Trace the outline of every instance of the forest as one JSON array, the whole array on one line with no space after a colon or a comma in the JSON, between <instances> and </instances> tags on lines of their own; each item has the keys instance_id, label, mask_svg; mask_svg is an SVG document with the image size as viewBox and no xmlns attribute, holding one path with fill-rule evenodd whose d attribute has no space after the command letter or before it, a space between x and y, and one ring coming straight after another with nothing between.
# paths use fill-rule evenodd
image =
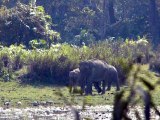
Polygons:
<instances>
[{"instance_id":1,"label":"forest","mask_svg":"<svg viewBox=\"0 0 160 120\"><path fill-rule=\"evenodd\" d=\"M160 0L36 0L1 0L0 3L0 106L6 109L15 108L23 109L27 107L69 106L74 114L74 119L78 120L82 119L95 119L91 112L89 117L81 115L77 109L71 106L77 105L82 106L82 110L87 110L85 106L113 105L111 117L104 119L111 119L118 120L125 119L129 120L133 119L129 112L132 111L134 118L140 120L144 119L148 120L155 116L157 117L152 119L160 119L160 114L159 110L160 102L160 19ZM105 78L109 79L115 69L118 77L118 83L114 81L110 91L103 92L103 88L105 81L99 77L103 74ZM75 73L77 67L80 71L80 77L71 84L71 72ZM112 66L111 74L106 72L102 74L103 70L98 67L94 69L95 64L105 66L105 70ZM92 72L86 68L84 74L81 68L82 62L90 63ZM88 95L86 91L91 92L93 83L93 95ZM98 77L98 70L96 74L96 69L102 70L101 74ZM16 113L19 120L23 116ZM36 120L36 115L31 115L31 118ZM92 80L95 77L101 81L92 81ZM114 90L116 86L120 87L118 91ZM83 82L77 83L80 78ZM91 90L88 89L91 81ZM66 117L71 120L71 115ZM101 91L101 86L103 95L99 94ZM104 115L109 114L105 110ZM25 119L30 119L27 115ZM41 118L45 120L50 118ZM83 91L85 95L81 95ZM111 83L108 83L108 88ZM84 92L82 87L85 87ZM0 110L0 115L3 111ZM97 89L98 85L99 93Z\"/></svg>"}]
</instances>

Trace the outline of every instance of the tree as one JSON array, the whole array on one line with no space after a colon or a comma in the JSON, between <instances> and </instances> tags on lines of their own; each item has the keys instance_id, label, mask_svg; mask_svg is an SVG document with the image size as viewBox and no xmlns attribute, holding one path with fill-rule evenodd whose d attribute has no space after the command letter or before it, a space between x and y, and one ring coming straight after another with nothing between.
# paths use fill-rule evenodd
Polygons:
<instances>
[{"instance_id":1,"label":"tree","mask_svg":"<svg viewBox=\"0 0 160 120\"><path fill-rule=\"evenodd\" d=\"M43 6L46 12L51 16L54 21L54 25L51 28L61 33L63 41L61 42L70 42L74 40L75 36L80 34L82 30L86 30L94 36L97 40L103 40L110 36L113 37L131 38L135 39L139 36L143 37L144 36L148 36L153 38L154 42L160 38L158 34L160 30L160 23L158 17L160 13L160 4L159 0L103 0L47 0L47 2L43 0L37 0L35 4ZM2 4L6 5L10 7L14 6L17 0L6 0L9 1ZM28 4L25 0L18 0Z\"/></svg>"},{"instance_id":2,"label":"tree","mask_svg":"<svg viewBox=\"0 0 160 120\"><path fill-rule=\"evenodd\" d=\"M150 0L150 23L151 33L152 39L156 46L158 42L159 44L159 41L158 41L160 38L160 33L159 18L156 4L156 0Z\"/></svg>"},{"instance_id":3,"label":"tree","mask_svg":"<svg viewBox=\"0 0 160 120\"><path fill-rule=\"evenodd\" d=\"M17 43L18 44L22 43L28 46L30 40L37 39L43 39L47 40L48 44L50 44L49 39L55 38L59 38L59 33L51 29L52 21L50 16L46 14L43 7L41 6L37 6L36 9L31 7L31 6L18 3L16 6L10 9L5 8L7 7L2 7L0 10L0 38L1 42L6 44L8 45Z\"/></svg>"},{"instance_id":4,"label":"tree","mask_svg":"<svg viewBox=\"0 0 160 120\"><path fill-rule=\"evenodd\" d=\"M114 24L116 21L114 10L114 0L109 0L108 5L108 10L109 14L110 24Z\"/></svg>"}]
</instances>

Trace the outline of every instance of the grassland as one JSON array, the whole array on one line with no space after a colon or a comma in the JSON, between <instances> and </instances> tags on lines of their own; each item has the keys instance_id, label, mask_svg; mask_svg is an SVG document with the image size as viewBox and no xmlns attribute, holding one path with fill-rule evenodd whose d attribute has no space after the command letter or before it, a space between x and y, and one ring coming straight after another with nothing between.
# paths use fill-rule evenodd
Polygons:
<instances>
[{"instance_id":1,"label":"grassland","mask_svg":"<svg viewBox=\"0 0 160 120\"><path fill-rule=\"evenodd\" d=\"M32 85L26 84L21 84L17 81L19 80L13 80L9 82L0 82L0 105L3 106L4 102L7 101L11 101L12 108L13 107L17 107L16 104L16 102L21 101L23 105L21 106L24 107L31 106L31 103L34 101L53 101L54 105L57 106L62 106L68 103L76 105L83 105L84 102L91 105L101 105L112 104L114 101L114 95L116 94L115 87L112 87L111 91L107 91L105 95L99 95L94 89L93 94L93 96L81 96L79 93L75 94L71 94L69 93L69 89L66 87L61 87L50 85L44 85L36 84ZM140 70L138 73L138 76L141 76L147 79L152 85L156 84L159 78L156 76L154 72L148 71L148 65L141 65ZM154 102L158 105L160 105L160 86L157 85L156 89L152 92L151 92ZM129 83L131 78L137 67L137 65L135 65L128 79L128 85ZM122 90L123 88L126 92L126 97L128 92L129 94L130 87L126 86L122 86ZM135 84L142 86L142 83L137 80L137 83ZM21 71L16 75L24 73Z\"/></svg>"}]
</instances>

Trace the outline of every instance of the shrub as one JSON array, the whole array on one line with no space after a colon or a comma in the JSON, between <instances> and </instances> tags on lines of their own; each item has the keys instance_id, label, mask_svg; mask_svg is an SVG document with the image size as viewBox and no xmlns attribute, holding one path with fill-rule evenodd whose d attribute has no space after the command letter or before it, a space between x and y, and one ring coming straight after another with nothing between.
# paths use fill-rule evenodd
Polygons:
<instances>
[{"instance_id":1,"label":"shrub","mask_svg":"<svg viewBox=\"0 0 160 120\"><path fill-rule=\"evenodd\" d=\"M36 50L32 51L32 53L34 57L30 59L29 73L36 78L33 79L37 80L37 78L41 82L47 82L51 83L56 82L60 82L67 83L68 81L68 75L69 71L77 67L78 67L79 62L84 60L91 59L95 58L103 60L110 64L114 65L117 68L119 75L121 83L124 84L128 74L130 71L132 62L130 57L125 56L123 59L122 54L123 53L119 52L121 42L117 43L118 42L102 42L104 43L93 44L89 47L85 46L80 47L76 46L72 46L68 44L65 43L60 45L52 45L50 49L48 50Z\"/></svg>"},{"instance_id":2,"label":"shrub","mask_svg":"<svg viewBox=\"0 0 160 120\"><path fill-rule=\"evenodd\" d=\"M150 61L149 68L150 70L160 73L160 59L156 59L158 60L155 60L151 62Z\"/></svg>"},{"instance_id":3,"label":"shrub","mask_svg":"<svg viewBox=\"0 0 160 120\"><path fill-rule=\"evenodd\" d=\"M48 58L45 57L40 59L33 62L32 61L29 68L29 72L32 76L33 75L34 78L31 79L34 80L30 82L37 82L37 78L38 78L39 81L38 82L46 83L56 83L61 84L59 83L67 84L68 80L67 82L69 70L73 69L72 67L73 65L71 64L73 64L68 58L64 56L60 56L60 57L56 59ZM35 79L36 81L34 81Z\"/></svg>"},{"instance_id":4,"label":"shrub","mask_svg":"<svg viewBox=\"0 0 160 120\"><path fill-rule=\"evenodd\" d=\"M80 34L75 36L74 39L73 44L79 45L88 44L86 45L93 43L91 42L95 42L95 38L93 34L92 34L88 31L84 29L82 30L81 30Z\"/></svg>"},{"instance_id":5,"label":"shrub","mask_svg":"<svg viewBox=\"0 0 160 120\"><path fill-rule=\"evenodd\" d=\"M23 48L26 48L22 45L16 46L18 45L12 45L9 47L1 47L0 54L0 60L2 63L4 67L8 67L13 70L17 70L22 68L24 64L25 65L27 63L27 59L29 55L29 52Z\"/></svg>"},{"instance_id":6,"label":"shrub","mask_svg":"<svg viewBox=\"0 0 160 120\"><path fill-rule=\"evenodd\" d=\"M74 69L78 67L79 62L85 60L92 59L94 58L106 61L109 64L111 64L117 68L120 80L121 83L124 84L133 63L133 59L135 54L138 55L139 51L138 53L134 53L134 49L138 49L135 46L135 48L127 46L125 42L121 41L112 41L108 40L110 41L99 42L95 44L91 44L90 46L86 46L84 45L80 47L78 46L72 45L65 43L61 44L51 45L50 49L38 49L36 48L32 50L26 50L24 46L11 45L10 47L2 47L0 53L0 58L4 67L9 67L10 65L10 68L13 72L23 67L24 66L28 66L28 71L29 79L32 80L27 82L33 82L54 83L62 83L66 84L68 81L68 75L69 71ZM142 49L141 52L143 52Z\"/></svg>"},{"instance_id":7,"label":"shrub","mask_svg":"<svg viewBox=\"0 0 160 120\"><path fill-rule=\"evenodd\" d=\"M47 42L46 41L42 39L38 40L34 39L36 40L32 40L29 42L30 48L36 49L36 48L40 49L43 48L47 48Z\"/></svg>"},{"instance_id":8,"label":"shrub","mask_svg":"<svg viewBox=\"0 0 160 120\"><path fill-rule=\"evenodd\" d=\"M120 84L125 84L126 82L126 80L132 68L133 64L131 60L123 58L118 58L114 61L113 61L112 65L115 66L118 72L119 80L120 80Z\"/></svg>"},{"instance_id":9,"label":"shrub","mask_svg":"<svg viewBox=\"0 0 160 120\"><path fill-rule=\"evenodd\" d=\"M43 7L41 6L37 6L36 9L32 7L29 5L22 4L20 3L16 3L18 4L14 7L10 9L5 8L7 7L1 7L0 10L4 12L0 12L0 35L0 40L7 45L15 44L16 43L20 44L22 43L28 46L29 45L29 41L35 39L46 39L49 46L54 40L58 41L56 40L60 39L60 35L58 32L54 31L51 29L52 21L50 16L46 14Z\"/></svg>"},{"instance_id":10,"label":"shrub","mask_svg":"<svg viewBox=\"0 0 160 120\"><path fill-rule=\"evenodd\" d=\"M121 47L122 53L126 55L131 57L132 61L135 63L140 63L144 64L145 63L149 63L150 59L151 59L150 54L151 56L152 47L150 43L149 43L145 37L141 38L140 40L140 37L137 41L133 40L130 40L126 39L124 43L121 44Z\"/></svg>"},{"instance_id":11,"label":"shrub","mask_svg":"<svg viewBox=\"0 0 160 120\"><path fill-rule=\"evenodd\" d=\"M68 82L68 77L69 71L77 67L78 65L80 56L79 55L80 51L81 51L79 47L75 47L75 46L72 47L68 44L64 44L60 45L56 44L58 45L52 45L50 49L45 50L35 49L37 50L32 50L32 56L29 61L29 68L28 68L30 76L32 77L31 82L37 82L38 79L38 82L49 83L67 84Z\"/></svg>"}]
</instances>

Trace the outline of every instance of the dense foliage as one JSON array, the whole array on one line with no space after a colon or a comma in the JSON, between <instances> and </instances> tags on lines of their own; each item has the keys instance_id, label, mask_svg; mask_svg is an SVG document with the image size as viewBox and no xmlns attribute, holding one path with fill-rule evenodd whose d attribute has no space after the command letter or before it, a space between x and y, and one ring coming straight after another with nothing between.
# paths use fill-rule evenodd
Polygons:
<instances>
[{"instance_id":1,"label":"dense foliage","mask_svg":"<svg viewBox=\"0 0 160 120\"><path fill-rule=\"evenodd\" d=\"M146 120L150 119L150 109L151 107L160 115L151 98L152 97L151 93L159 83L159 81L153 85L148 82L147 78L151 79L150 73L144 71L143 75L148 77L138 76L140 68L133 74L133 78L127 80L128 76L131 72L133 64L149 64L151 70L160 73L160 58L159 49L157 52L153 51L153 46L158 46L160 38L160 2L157 0L46 0L0 0L0 40L1 44L0 49L0 80L5 82L13 80L18 80L22 83L49 83L61 85L66 85L68 82L68 72L78 67L80 61L91 59L98 59L103 60L116 67L121 84L131 84L130 92L127 99L124 98L125 90L120 91L116 96L113 115L115 119L130 119L127 115L130 105L135 106L141 100L143 100L145 107L145 114ZM144 84L144 88L136 85L137 79ZM140 119L138 111L135 111L136 116ZM23 73L17 75L17 71Z\"/></svg>"},{"instance_id":2,"label":"dense foliage","mask_svg":"<svg viewBox=\"0 0 160 120\"><path fill-rule=\"evenodd\" d=\"M25 76L20 77L24 80L27 80L26 82L34 82L55 83L59 83L57 84L64 83L68 83L68 75L69 71L77 67L80 61L90 59L95 59L95 58L103 60L110 64L114 65L117 68L119 75L120 80L122 84L124 84L128 74L130 70L133 63L138 61L134 60L141 55L141 59L140 63L148 63L151 57L149 59L148 57L152 52L152 50L148 42L145 40L140 39L136 42L128 40L124 42L120 40L118 41L119 42L115 41L108 40L104 42L100 42L96 44L93 44L88 47L84 45L80 47L74 45L70 45L66 43L63 44L51 45L50 49L40 49L36 48L32 50L26 50L24 46L22 45L18 46L12 45L9 47L5 47L1 46L0 56L1 62L1 68L2 76L5 76L7 74L11 74L15 71L27 66L28 70L28 71Z\"/></svg>"},{"instance_id":3,"label":"dense foliage","mask_svg":"<svg viewBox=\"0 0 160 120\"><path fill-rule=\"evenodd\" d=\"M8 9L5 7L1 7L0 10L0 39L2 43L9 45L17 43L18 44L24 44L28 46L30 40L43 38L44 39L47 41L48 45L52 43L55 39L59 39L60 37L59 33L55 32L56 31L51 30L52 22L52 20L50 16L46 14L45 13L44 9L42 6L38 6L35 8L29 5L25 5L20 3L18 3L14 8Z\"/></svg>"},{"instance_id":4,"label":"dense foliage","mask_svg":"<svg viewBox=\"0 0 160 120\"><path fill-rule=\"evenodd\" d=\"M153 41L157 46L160 36L159 32L160 30L159 18L160 10L160 2L157 0L100 0L96 1L96 0L56 0L48 0L47 2L43 0L39 0L35 1L37 3L32 3L33 0L30 2L27 0L14 0L16 1L8 0L2 0L0 5L4 5L10 8L17 6L16 2L20 1L20 2L33 5L35 7L40 5L44 7L45 11L50 15L54 23L54 25L50 28L57 31L61 34L62 40L67 42L79 44L81 45L84 41L87 45L89 42L94 41L102 40L110 36L118 38L120 37L125 38L132 38L136 39L138 35L139 36L146 36ZM21 18L24 22L26 24L31 28L31 33L33 34L32 28L35 27L31 24L27 24L28 22ZM42 12L39 19L44 22L45 16ZM4 38L4 33L0 35L2 41ZM22 23L21 29L27 29ZM24 17L30 17L34 17L29 14ZM11 23L7 18L6 23ZM38 32L41 28L37 27ZM11 39L7 41L15 41ZM22 9L22 13L18 14L24 14ZM15 22L20 20L16 19ZM23 6L23 9L27 7ZM31 35L33 39L33 35L29 34ZM11 15L14 13L10 13ZM18 36L19 32L16 36ZM14 11L9 11L12 12Z\"/></svg>"}]
</instances>

